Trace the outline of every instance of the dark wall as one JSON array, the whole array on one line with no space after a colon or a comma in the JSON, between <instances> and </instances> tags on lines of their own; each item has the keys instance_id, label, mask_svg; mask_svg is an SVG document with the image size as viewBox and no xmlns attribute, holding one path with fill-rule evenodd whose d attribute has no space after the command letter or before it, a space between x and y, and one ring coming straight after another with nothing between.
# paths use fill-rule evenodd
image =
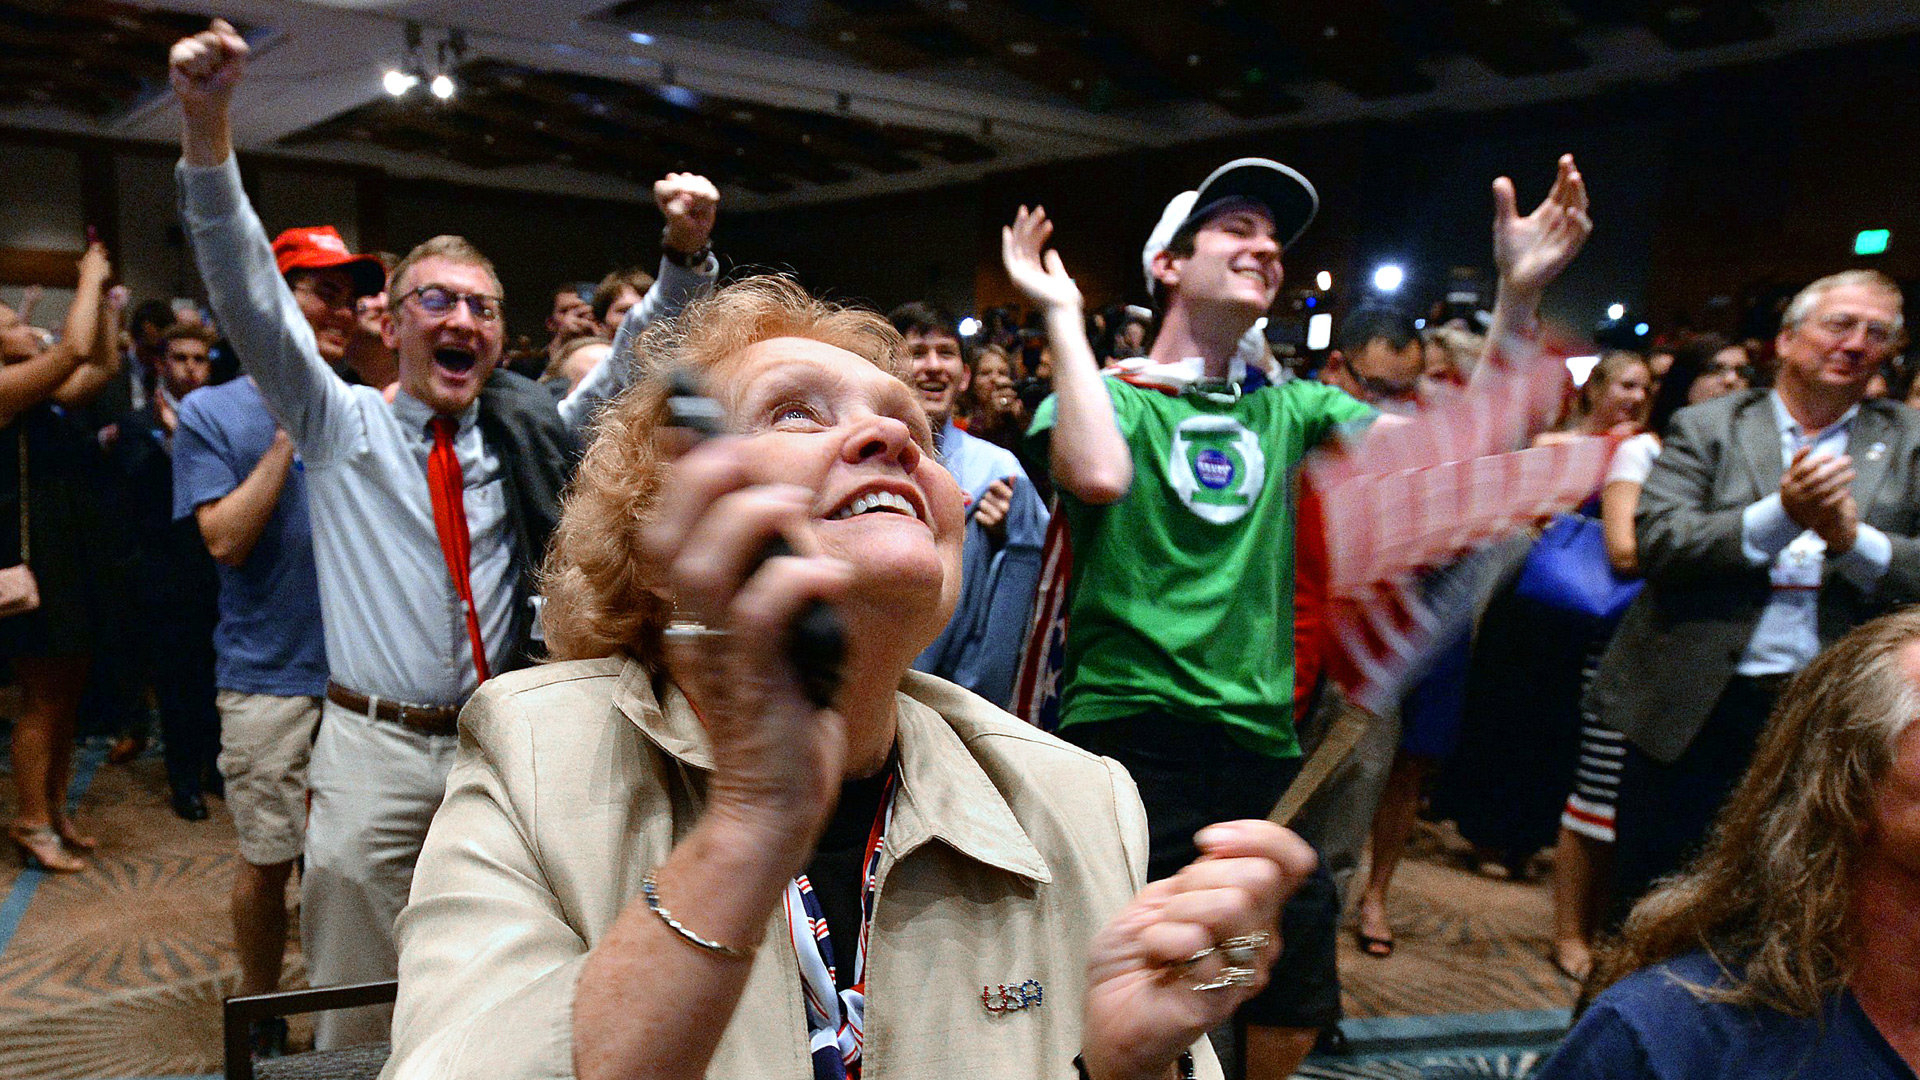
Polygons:
<instances>
[{"instance_id":1,"label":"dark wall","mask_svg":"<svg viewBox=\"0 0 1920 1080\"><path fill-rule=\"evenodd\" d=\"M402 255L419 242L441 233L463 234L494 261L507 297L508 328L544 341L543 322L550 309L551 289L565 281L595 281L611 270L637 264L652 272L659 259L662 217L653 206L453 187L438 182L389 180L384 185L380 247Z\"/></svg>"},{"instance_id":2,"label":"dark wall","mask_svg":"<svg viewBox=\"0 0 1920 1080\"><path fill-rule=\"evenodd\" d=\"M1548 301L1549 313L1577 326L1591 325L1616 300L1665 329L1680 321L1732 327L1748 298L1852 265L1874 265L1906 282L1920 274L1920 91L1919 36L1617 89L1590 100L1479 114L1433 113L1400 121L1356 123L1028 169L936 191L771 214L736 216L723 226L726 250L747 259L789 263L814 287L834 286L887 306L928 294L966 311L1014 299L998 265L998 229L1021 203L1042 202L1059 225L1058 246L1092 306L1118 299L1145 301L1138 250L1166 200L1230 158L1251 153L1273 157L1302 169L1322 193L1322 215L1285 261L1292 281L1305 282L1322 268L1334 273L1338 301L1355 301L1374 264L1392 259L1409 270L1399 303L1417 308L1442 294L1453 267L1474 267L1491 278L1489 184L1504 171L1517 180L1523 212L1543 197L1558 153L1573 152L1592 191L1596 236ZM1850 253L1854 232L1864 228L1891 228L1894 242L1885 256L1861 260ZM953 292L971 273L974 304Z\"/></svg>"}]
</instances>

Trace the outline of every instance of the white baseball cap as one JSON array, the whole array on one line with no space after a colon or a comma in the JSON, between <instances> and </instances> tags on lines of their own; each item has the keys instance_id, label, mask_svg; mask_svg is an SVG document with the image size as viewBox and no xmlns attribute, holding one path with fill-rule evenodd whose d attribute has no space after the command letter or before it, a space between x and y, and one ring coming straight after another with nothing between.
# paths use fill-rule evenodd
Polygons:
<instances>
[{"instance_id":1,"label":"white baseball cap","mask_svg":"<svg viewBox=\"0 0 1920 1080\"><path fill-rule=\"evenodd\" d=\"M1197 217L1210 215L1217 205L1228 199L1244 199L1263 205L1273 219L1276 236L1283 250L1292 247L1318 211L1318 194L1310 182L1298 171L1270 159L1247 157L1228 162L1211 172L1195 190L1179 193L1168 204L1142 250L1142 270L1150 293L1156 283L1151 269L1154 257L1166 249L1175 234Z\"/></svg>"}]
</instances>

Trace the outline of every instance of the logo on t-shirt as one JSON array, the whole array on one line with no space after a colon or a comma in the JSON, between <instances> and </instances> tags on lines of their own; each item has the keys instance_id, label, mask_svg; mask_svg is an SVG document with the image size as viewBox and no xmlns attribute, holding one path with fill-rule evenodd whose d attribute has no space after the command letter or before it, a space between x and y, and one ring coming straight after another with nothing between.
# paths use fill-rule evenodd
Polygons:
<instances>
[{"instance_id":1,"label":"logo on t-shirt","mask_svg":"<svg viewBox=\"0 0 1920 1080\"><path fill-rule=\"evenodd\" d=\"M1265 482L1265 459L1255 435L1230 416L1200 415L1183 420L1175 430L1168 463L1168 483L1193 514L1213 524L1228 524L1244 516L1252 506Z\"/></svg>"}]
</instances>

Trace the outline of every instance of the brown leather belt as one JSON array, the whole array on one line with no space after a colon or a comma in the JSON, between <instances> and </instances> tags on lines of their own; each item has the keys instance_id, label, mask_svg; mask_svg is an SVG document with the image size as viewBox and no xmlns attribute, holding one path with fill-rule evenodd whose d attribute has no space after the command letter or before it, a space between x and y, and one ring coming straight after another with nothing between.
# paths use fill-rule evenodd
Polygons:
<instances>
[{"instance_id":1,"label":"brown leather belt","mask_svg":"<svg viewBox=\"0 0 1920 1080\"><path fill-rule=\"evenodd\" d=\"M429 735L456 735L459 706L422 705L369 696L330 681L326 690L326 699L357 714L400 724L410 729Z\"/></svg>"}]
</instances>

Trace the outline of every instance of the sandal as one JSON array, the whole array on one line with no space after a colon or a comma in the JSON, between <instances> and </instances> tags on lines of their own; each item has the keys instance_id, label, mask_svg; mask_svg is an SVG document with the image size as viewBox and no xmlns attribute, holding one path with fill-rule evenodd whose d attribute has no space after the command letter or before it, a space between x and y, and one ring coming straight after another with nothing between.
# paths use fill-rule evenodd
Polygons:
<instances>
[{"instance_id":1,"label":"sandal","mask_svg":"<svg viewBox=\"0 0 1920 1080\"><path fill-rule=\"evenodd\" d=\"M1378 959L1385 959L1392 956L1396 943L1393 937L1375 937L1355 928L1353 932L1358 947L1364 955Z\"/></svg>"},{"instance_id":2,"label":"sandal","mask_svg":"<svg viewBox=\"0 0 1920 1080\"><path fill-rule=\"evenodd\" d=\"M86 870L88 866L86 861L67 851L61 837L52 825L24 826L15 824L8 829L9 837L20 852L24 863L29 867L52 873L74 873Z\"/></svg>"},{"instance_id":3,"label":"sandal","mask_svg":"<svg viewBox=\"0 0 1920 1080\"><path fill-rule=\"evenodd\" d=\"M77 831L77 826L71 818L63 814L55 818L53 828L66 847L85 852L93 852L99 847L97 838Z\"/></svg>"}]
</instances>

